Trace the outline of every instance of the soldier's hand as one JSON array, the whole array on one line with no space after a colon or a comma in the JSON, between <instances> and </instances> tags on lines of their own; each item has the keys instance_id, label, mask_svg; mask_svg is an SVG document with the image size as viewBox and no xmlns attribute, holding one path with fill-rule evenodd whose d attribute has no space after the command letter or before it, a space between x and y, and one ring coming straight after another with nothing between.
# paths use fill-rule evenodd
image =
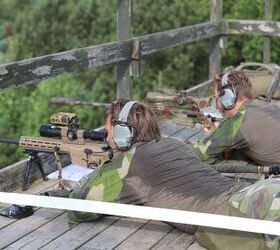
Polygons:
<instances>
[{"instance_id":1,"label":"soldier's hand","mask_svg":"<svg viewBox=\"0 0 280 250\"><path fill-rule=\"evenodd\" d=\"M212 122L211 126L204 126L203 129L204 133L208 134L218 127L220 123L219 121L214 121L216 122Z\"/></svg>"}]
</instances>

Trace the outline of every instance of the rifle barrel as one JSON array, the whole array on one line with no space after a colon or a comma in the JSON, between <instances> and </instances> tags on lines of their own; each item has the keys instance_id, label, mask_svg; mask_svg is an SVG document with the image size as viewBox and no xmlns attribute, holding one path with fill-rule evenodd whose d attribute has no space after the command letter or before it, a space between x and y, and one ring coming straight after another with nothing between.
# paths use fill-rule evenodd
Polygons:
<instances>
[{"instance_id":1,"label":"rifle barrel","mask_svg":"<svg viewBox=\"0 0 280 250\"><path fill-rule=\"evenodd\" d=\"M275 175L279 175L280 171L280 166L276 165L266 166L258 166L249 164L245 166L231 165L224 165L219 164L215 165L210 165L214 168L219 172L224 173L255 173L264 174Z\"/></svg>"},{"instance_id":2,"label":"rifle barrel","mask_svg":"<svg viewBox=\"0 0 280 250\"><path fill-rule=\"evenodd\" d=\"M105 103L90 101L84 101L71 98L63 97L55 97L50 100L50 101L52 104L61 105L80 105L96 107L105 107L106 105L110 105L110 103Z\"/></svg>"},{"instance_id":3,"label":"rifle barrel","mask_svg":"<svg viewBox=\"0 0 280 250\"><path fill-rule=\"evenodd\" d=\"M13 144L17 144L18 145L19 144L19 140L18 139L10 138L1 138L0 136L0 142Z\"/></svg>"}]
</instances>

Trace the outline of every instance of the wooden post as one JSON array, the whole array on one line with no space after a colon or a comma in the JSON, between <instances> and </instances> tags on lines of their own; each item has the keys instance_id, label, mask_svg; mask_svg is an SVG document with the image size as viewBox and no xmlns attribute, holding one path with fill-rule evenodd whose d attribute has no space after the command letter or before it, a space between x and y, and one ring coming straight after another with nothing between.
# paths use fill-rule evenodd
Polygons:
<instances>
[{"instance_id":1,"label":"wooden post","mask_svg":"<svg viewBox=\"0 0 280 250\"><path fill-rule=\"evenodd\" d=\"M221 58L220 49L220 40L221 36L219 35L212 38L210 38L210 46L209 67L209 79L213 78L215 74L220 73ZM210 21L213 24L217 25L221 23L222 19L222 0L211 0L211 4Z\"/></svg>"},{"instance_id":2,"label":"wooden post","mask_svg":"<svg viewBox=\"0 0 280 250\"><path fill-rule=\"evenodd\" d=\"M264 37L263 52L263 62L266 63L270 63L271 57L271 37L267 36L268 37ZM270 21L272 20L272 5L271 0L265 0L265 20Z\"/></svg>"},{"instance_id":3,"label":"wooden post","mask_svg":"<svg viewBox=\"0 0 280 250\"><path fill-rule=\"evenodd\" d=\"M118 40L123 40L127 39L131 37L131 26L132 4L132 0L118 0L117 26L117 36ZM131 97L132 84L132 80L130 77L130 70L131 60L126 60L117 63L117 99L122 98L130 99Z\"/></svg>"}]
</instances>

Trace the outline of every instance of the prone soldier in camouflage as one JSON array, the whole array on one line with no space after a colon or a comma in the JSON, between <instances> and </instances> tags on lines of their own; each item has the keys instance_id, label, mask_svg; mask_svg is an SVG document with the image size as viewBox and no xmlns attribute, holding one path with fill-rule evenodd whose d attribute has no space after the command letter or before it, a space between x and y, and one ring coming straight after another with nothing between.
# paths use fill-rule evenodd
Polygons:
<instances>
[{"instance_id":1,"label":"prone soldier in camouflage","mask_svg":"<svg viewBox=\"0 0 280 250\"><path fill-rule=\"evenodd\" d=\"M280 139L279 135L280 127L280 108L272 103L256 99L252 99L252 85L249 79L244 72L234 70L223 75L215 77L214 82L216 105L225 118L214 132L205 138L196 142L194 146L194 150L201 160L211 164L223 159L225 155L229 156L228 152L236 152L245 156L251 160L256 164L263 166L263 165L280 164Z\"/></svg>"},{"instance_id":2,"label":"prone soldier in camouflage","mask_svg":"<svg viewBox=\"0 0 280 250\"><path fill-rule=\"evenodd\" d=\"M202 162L194 155L190 146L178 140L171 138L161 138L156 115L147 105L139 102L127 102L121 100L107 107L106 116L106 129L108 134L107 141L114 150L114 157L111 162L100 167L86 180L75 188L70 197L80 199L84 199L131 204L211 213L234 215L279 221L280 215L280 181L271 179L256 183L252 186L248 183L241 183L223 176L210 166ZM216 230L215 235L207 228L198 228L190 225L172 224L176 227L189 233L195 233L200 244L210 249L264 249L269 246L273 249L279 248L279 239L271 237L265 238L261 235L235 232L226 236L223 230ZM97 219L102 215L75 211L68 211L70 222L92 221ZM235 247L241 242L245 244L243 248ZM218 248L226 242L227 248ZM266 199L262 201L261 196L265 195ZM260 209L255 210L256 206Z\"/></svg>"}]
</instances>

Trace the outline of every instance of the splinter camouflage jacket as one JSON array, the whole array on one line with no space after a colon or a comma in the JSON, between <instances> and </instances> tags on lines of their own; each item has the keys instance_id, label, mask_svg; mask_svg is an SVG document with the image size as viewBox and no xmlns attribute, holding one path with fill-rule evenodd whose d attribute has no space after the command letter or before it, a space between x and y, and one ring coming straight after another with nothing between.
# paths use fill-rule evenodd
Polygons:
<instances>
[{"instance_id":1,"label":"splinter camouflage jacket","mask_svg":"<svg viewBox=\"0 0 280 250\"><path fill-rule=\"evenodd\" d=\"M135 144L132 148L121 156L116 158L109 164L101 166L96 172L91 175L85 183L75 189L71 195L72 198L114 202L184 210L202 212L216 213L223 214L228 206L234 208L231 204L231 196L250 184L244 183L240 183L223 176L207 165L196 158L189 146L177 140L168 138L162 138L157 142L155 141ZM100 215L89 213L68 211L70 221L92 221L97 219ZM194 233L197 228L189 225L177 224L175 226L189 233ZM201 231L197 238L207 239L211 239L211 235ZM242 199L236 199L235 206ZM275 216L269 217L268 219L274 220ZM279 219L280 208L277 215Z\"/></svg>"},{"instance_id":2,"label":"splinter camouflage jacket","mask_svg":"<svg viewBox=\"0 0 280 250\"><path fill-rule=\"evenodd\" d=\"M238 152L245 155L260 165L267 165L276 163L280 163L280 107L260 100L253 100L247 102L238 112L234 117L224 120L214 132L205 138L196 142L194 145L194 152L198 155L201 160L211 164L222 158L223 152L227 149L233 149Z\"/></svg>"}]
</instances>

